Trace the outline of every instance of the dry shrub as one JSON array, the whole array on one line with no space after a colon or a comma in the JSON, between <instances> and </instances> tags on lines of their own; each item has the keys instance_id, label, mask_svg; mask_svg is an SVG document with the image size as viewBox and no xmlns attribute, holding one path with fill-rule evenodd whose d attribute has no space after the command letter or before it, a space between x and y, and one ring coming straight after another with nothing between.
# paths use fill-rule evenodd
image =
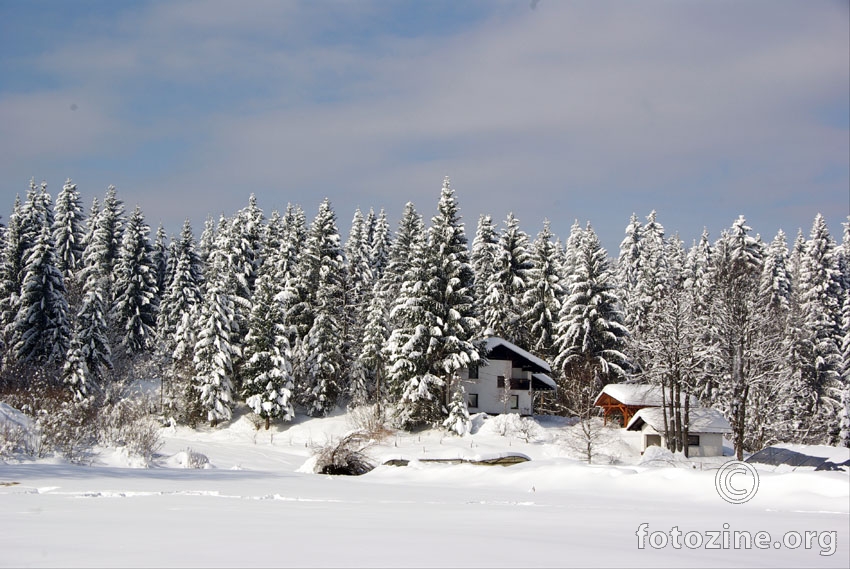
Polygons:
<instances>
[{"instance_id":1,"label":"dry shrub","mask_svg":"<svg viewBox=\"0 0 850 569\"><path fill-rule=\"evenodd\" d=\"M324 445L315 449L314 453L316 460L314 471L319 474L340 475L362 475L372 470L374 465L365 453L366 449L373 445L375 440L361 432L353 432L338 440L331 440Z\"/></svg>"},{"instance_id":2,"label":"dry shrub","mask_svg":"<svg viewBox=\"0 0 850 569\"><path fill-rule=\"evenodd\" d=\"M140 397L133 399L117 399L107 402L97 416L97 441L104 446L125 447L131 454L141 457L147 464L151 461L154 455L163 445L160 436L160 424L149 415L150 401L144 397Z\"/></svg>"},{"instance_id":3,"label":"dry shrub","mask_svg":"<svg viewBox=\"0 0 850 569\"><path fill-rule=\"evenodd\" d=\"M363 405L349 409L348 416L348 422L355 431L367 438L371 438L375 441L382 441L394 433L390 426L390 418L385 409L377 405Z\"/></svg>"}]
</instances>

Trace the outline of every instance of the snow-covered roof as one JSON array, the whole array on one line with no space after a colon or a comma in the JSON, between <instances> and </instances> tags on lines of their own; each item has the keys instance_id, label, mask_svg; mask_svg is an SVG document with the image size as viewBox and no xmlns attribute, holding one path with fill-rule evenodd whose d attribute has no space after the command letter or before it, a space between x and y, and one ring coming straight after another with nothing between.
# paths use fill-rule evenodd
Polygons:
<instances>
[{"instance_id":1,"label":"snow-covered roof","mask_svg":"<svg viewBox=\"0 0 850 569\"><path fill-rule=\"evenodd\" d=\"M732 429L726 418L716 409L704 407L698 407L689 409L689 421L688 432L692 434L707 433L719 433L724 434L731 433ZM628 424L626 429L635 431L640 430L645 423L660 434L664 431L664 419L663 410L659 407L647 407L637 411Z\"/></svg>"},{"instance_id":2,"label":"snow-covered roof","mask_svg":"<svg viewBox=\"0 0 850 569\"><path fill-rule=\"evenodd\" d=\"M543 384L547 387L553 390L557 390L557 386L555 382L552 378L545 374L539 373L532 374L533 386L537 389L545 389L545 387L542 387L535 382L539 382Z\"/></svg>"},{"instance_id":3,"label":"snow-covered roof","mask_svg":"<svg viewBox=\"0 0 850 569\"><path fill-rule=\"evenodd\" d=\"M647 384L612 384L605 385L593 404L598 405L601 397L604 393L624 405L633 406L656 407L661 407L664 402L662 391L660 386ZM691 405L696 406L699 402L691 395Z\"/></svg>"},{"instance_id":4,"label":"snow-covered roof","mask_svg":"<svg viewBox=\"0 0 850 569\"><path fill-rule=\"evenodd\" d=\"M551 368L546 361L538 357L508 341L502 338L492 336L485 338L485 347L487 354L497 347L502 346L509 350L526 359L530 362L547 372L551 372Z\"/></svg>"}]
</instances>

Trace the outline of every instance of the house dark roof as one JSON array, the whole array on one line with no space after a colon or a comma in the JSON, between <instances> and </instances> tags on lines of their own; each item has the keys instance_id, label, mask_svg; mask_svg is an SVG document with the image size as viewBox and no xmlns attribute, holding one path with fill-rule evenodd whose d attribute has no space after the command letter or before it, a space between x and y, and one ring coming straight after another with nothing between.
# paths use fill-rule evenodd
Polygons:
<instances>
[{"instance_id":1,"label":"house dark roof","mask_svg":"<svg viewBox=\"0 0 850 569\"><path fill-rule=\"evenodd\" d=\"M546 374L551 372L551 368L547 362L510 342L501 338L492 336L485 339L485 344L486 356L488 359L501 360L509 360L513 362L516 367L521 367L535 373L541 373Z\"/></svg>"},{"instance_id":2,"label":"house dark roof","mask_svg":"<svg viewBox=\"0 0 850 569\"><path fill-rule=\"evenodd\" d=\"M545 374L539 373L532 373L532 385L533 389L538 390L556 390L557 386L555 382L552 378Z\"/></svg>"}]
</instances>

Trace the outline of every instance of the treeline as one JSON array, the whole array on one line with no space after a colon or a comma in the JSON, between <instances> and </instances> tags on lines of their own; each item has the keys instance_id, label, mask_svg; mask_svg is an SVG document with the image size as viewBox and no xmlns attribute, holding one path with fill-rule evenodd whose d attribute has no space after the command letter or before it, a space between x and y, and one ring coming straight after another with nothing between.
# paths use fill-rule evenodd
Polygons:
<instances>
[{"instance_id":1,"label":"treeline","mask_svg":"<svg viewBox=\"0 0 850 569\"><path fill-rule=\"evenodd\" d=\"M427 225L412 203L407 203L393 232L384 211L355 212L348 237L343 243L331 203L324 199L311 223L297 204L265 216L252 195L245 209L207 222L197 240L189 220L170 240L161 225L153 236L139 207L128 215L113 186L84 213L78 188L68 180L54 202L44 185L31 184L24 200L16 200L0 243L0 311L3 394L61 391L72 405L97 405L114 386L142 377L161 379L161 416L190 425L227 421L241 404L266 423L291 420L297 412L321 417L339 406L373 405L401 428L441 424L458 433L469 427L461 370L482 360L478 342L487 334L500 336L551 362L560 389L554 397L540 398L536 409L555 414L582 414L606 382L640 381L661 384L675 396L691 394L724 412L732 424L738 453L780 441L850 445L848 360L850 355L850 225L838 245L819 214L807 238L800 232L790 247L783 232L766 244L739 218L712 243L707 232L692 247L667 234L652 211L643 223L633 214L616 260L609 257L590 224L574 224L565 241L552 234L547 221L533 240L511 213L499 228L489 215L480 215L472 243L468 241L455 193L445 179L436 214Z\"/></svg>"}]
</instances>

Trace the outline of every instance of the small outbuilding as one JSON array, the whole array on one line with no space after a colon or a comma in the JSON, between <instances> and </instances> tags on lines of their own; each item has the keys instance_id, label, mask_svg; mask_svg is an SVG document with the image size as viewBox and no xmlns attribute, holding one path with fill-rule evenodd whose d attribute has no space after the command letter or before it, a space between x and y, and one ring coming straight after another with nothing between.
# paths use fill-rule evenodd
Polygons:
<instances>
[{"instance_id":1,"label":"small outbuilding","mask_svg":"<svg viewBox=\"0 0 850 569\"><path fill-rule=\"evenodd\" d=\"M504 339L494 336L486 338L484 342L486 365L475 365L460 372L467 394L467 407L471 413L482 412L491 414L516 413L523 415L533 415L534 391L552 391L556 389L556 382L548 375L552 369L546 361Z\"/></svg>"},{"instance_id":2,"label":"small outbuilding","mask_svg":"<svg viewBox=\"0 0 850 569\"><path fill-rule=\"evenodd\" d=\"M594 405L603 409L603 414L606 425L609 419L616 419L622 427L626 426L638 410L649 407L660 407L665 404L661 387L657 385L643 384L616 384L612 383L605 386L596 398ZM691 396L691 407L697 407L698 403L695 397Z\"/></svg>"},{"instance_id":3,"label":"small outbuilding","mask_svg":"<svg viewBox=\"0 0 850 569\"><path fill-rule=\"evenodd\" d=\"M688 435L688 457L723 456L723 436L731 433L732 429L727 419L717 409L702 407L697 407L689 409ZM630 431L640 431L642 435L642 452L651 446L667 447L667 439L664 427L664 418L663 409L659 407L647 407L639 410L633 415L625 428Z\"/></svg>"}]
</instances>

